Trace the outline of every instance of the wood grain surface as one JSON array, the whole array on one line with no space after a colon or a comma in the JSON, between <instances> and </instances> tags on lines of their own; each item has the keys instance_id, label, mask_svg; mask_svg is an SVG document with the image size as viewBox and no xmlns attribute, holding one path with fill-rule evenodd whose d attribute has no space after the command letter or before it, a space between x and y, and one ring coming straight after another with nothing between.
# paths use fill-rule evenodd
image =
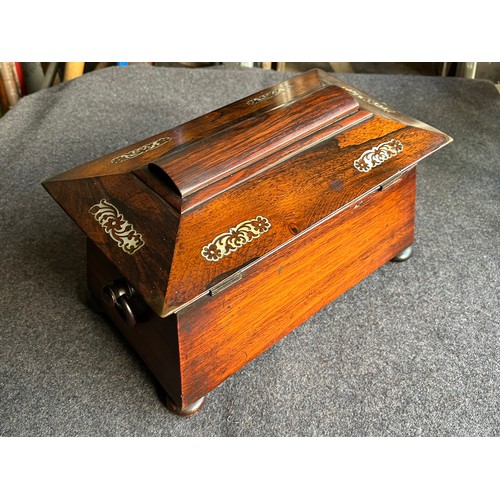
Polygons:
<instances>
[{"instance_id":1,"label":"wood grain surface","mask_svg":"<svg viewBox=\"0 0 500 500\"><path fill-rule=\"evenodd\" d=\"M94 296L114 323L136 350L152 373L174 402L182 409L195 402L325 306L371 273L413 242L415 205L415 169L411 169L399 182L384 190L374 192L363 200L351 204L341 212L306 232L302 237L275 252L269 257L243 273L242 279L214 296L205 296L195 303L165 318L158 317L147 305L142 305L137 324L131 328L114 308L106 306L101 296L104 287L123 275L92 242L88 239L88 286Z\"/></svg>"},{"instance_id":2,"label":"wood grain surface","mask_svg":"<svg viewBox=\"0 0 500 500\"><path fill-rule=\"evenodd\" d=\"M415 170L411 170L403 179L386 190L377 191L361 202L353 205L306 233L300 238L253 267L237 283L215 296L206 296L178 313L182 394L183 405L192 403L204 395L333 300L356 284L413 242L415 202Z\"/></svg>"},{"instance_id":3,"label":"wood grain surface","mask_svg":"<svg viewBox=\"0 0 500 500\"><path fill-rule=\"evenodd\" d=\"M139 300L131 303L132 310L138 316L136 325L132 327L126 323L116 308L108 306L103 300L102 291L106 286L123 277L122 273L116 267L99 249L91 240L87 238L87 286L94 299L117 328L121 332L162 387L175 401L179 406L181 402L180 363L177 332L177 318L173 315L163 318L158 316L144 303ZM141 314L138 314L138 306Z\"/></svg>"},{"instance_id":4,"label":"wood grain surface","mask_svg":"<svg viewBox=\"0 0 500 500\"><path fill-rule=\"evenodd\" d=\"M59 175L42 184L82 230L131 283L158 316L165 317L210 293L210 289L238 270L253 267L277 248L291 243L309 229L351 202L369 194L389 179L412 168L419 161L451 140L447 135L391 109L384 104L318 70L312 70L136 144ZM92 215L91 208L103 200L117 209L125 222L141 235L143 245L134 253L127 253L105 228ZM401 151L379 163L371 171L361 172L353 166L363 156L392 141L401 143ZM205 249L229 233L238 244L216 259L206 258ZM268 220L269 228L240 245L245 236L238 228L255 220Z\"/></svg>"}]
</instances>

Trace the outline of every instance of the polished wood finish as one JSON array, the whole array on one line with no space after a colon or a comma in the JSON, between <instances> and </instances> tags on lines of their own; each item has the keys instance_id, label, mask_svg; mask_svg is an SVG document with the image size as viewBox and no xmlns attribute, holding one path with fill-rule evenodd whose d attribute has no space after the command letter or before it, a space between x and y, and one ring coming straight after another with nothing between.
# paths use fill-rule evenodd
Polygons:
<instances>
[{"instance_id":1,"label":"polished wood finish","mask_svg":"<svg viewBox=\"0 0 500 500\"><path fill-rule=\"evenodd\" d=\"M287 80L287 91L275 95L271 98L254 102L261 96L276 91L281 87L281 83L255 93L168 130L124 147L91 161L73 168L49 180L51 181L78 179L103 175L124 174L159 158L163 155L180 147L186 146L193 142L198 141L224 130L239 122L256 114L266 112L278 106L287 105L304 95L321 88L324 84L324 73L311 71ZM164 137L172 138L157 148L149 150L139 156L133 156L124 161L114 162L112 160L131 151L136 150L158 140ZM251 105L247 103L253 101Z\"/></svg>"},{"instance_id":2,"label":"polished wood finish","mask_svg":"<svg viewBox=\"0 0 500 500\"><path fill-rule=\"evenodd\" d=\"M43 185L88 237L89 288L153 372L181 412L313 314L413 242L416 163L449 142L451 138L319 70L314 70L276 85L155 136L54 177ZM130 307L137 308L137 318L131 314L127 296L115 302L103 299L102 290L124 289L123 279L135 290ZM121 236L129 231L135 235L132 241Z\"/></svg>"},{"instance_id":3,"label":"polished wood finish","mask_svg":"<svg viewBox=\"0 0 500 500\"><path fill-rule=\"evenodd\" d=\"M184 198L245 167L307 136L317 130L329 125L358 110L358 104L352 96L342 88L329 85L288 104L274 108L271 112L261 113L240 121L232 127L226 129L224 134L215 134L205 139L201 145L195 142L154 161L170 178Z\"/></svg>"},{"instance_id":4,"label":"polished wood finish","mask_svg":"<svg viewBox=\"0 0 500 500\"><path fill-rule=\"evenodd\" d=\"M87 237L87 286L93 298L105 313L118 328L148 367L165 391L173 397L178 405L181 392L179 345L177 331L177 319L174 314L163 319L157 315L139 298L130 304L136 318L136 324L132 327L115 307L109 304L103 296L103 291L107 286L124 276L119 270L98 248L91 240Z\"/></svg>"},{"instance_id":5,"label":"polished wood finish","mask_svg":"<svg viewBox=\"0 0 500 500\"><path fill-rule=\"evenodd\" d=\"M397 183L385 190L375 192L363 199L349 205L340 212L302 235L243 273L242 279L217 295L206 295L197 302L166 318L160 318L152 311L139 313L135 327L131 328L124 318L113 308L104 302L101 292L105 286L123 275L89 240L88 251L88 265L89 287L96 299L139 353L176 405L181 409L194 403L265 350L270 347L323 307L356 284L413 242L415 203L415 170L413 169Z\"/></svg>"},{"instance_id":6,"label":"polished wood finish","mask_svg":"<svg viewBox=\"0 0 500 500\"><path fill-rule=\"evenodd\" d=\"M183 401L188 403L207 393L229 376L290 332L308 318L377 269L414 241L415 171L411 170L403 180L384 191L377 191L362 201L355 203L256 265L237 283L215 297L205 296L196 303L179 312L178 324L181 332L180 342Z\"/></svg>"},{"instance_id":7,"label":"polished wood finish","mask_svg":"<svg viewBox=\"0 0 500 500\"><path fill-rule=\"evenodd\" d=\"M209 288L235 270L251 264L350 201L373 189L395 174L408 168L449 141L448 136L396 111L321 71L311 71L141 142L46 181L44 186L80 227L120 269L158 315L166 316L208 292ZM144 237L146 244L132 255L123 253L88 213L89 208L101 199L111 202ZM200 251L216 237L242 222L262 215L271 222L271 230L265 235L215 263L203 258ZM401 141L405 146L403 152L366 174L353 169L353 162L366 151L380 143L393 140ZM156 148L136 155L144 146L159 144Z\"/></svg>"},{"instance_id":8,"label":"polished wood finish","mask_svg":"<svg viewBox=\"0 0 500 500\"><path fill-rule=\"evenodd\" d=\"M311 226L347 204L379 186L388 179L416 163L420 149L408 147L396 157L366 175L353 168L353 162L365 151L380 143L395 139L407 144L433 140L432 132L413 128L381 118L373 118L347 131L316 144L292 156L285 162L281 162L229 190L223 191L210 203L205 203L182 215L178 232L178 241L184 243L175 249L170 275L170 284L165 297L165 310L179 307L205 292L210 286L223 279L230 273L263 257L274 248L286 243ZM272 225L271 230L257 240L216 262L208 262L200 256L200 250L216 236L240 222L256 216L265 216ZM382 131L382 135L370 140L365 139L365 127ZM371 123L376 120L378 128Z\"/></svg>"}]
</instances>

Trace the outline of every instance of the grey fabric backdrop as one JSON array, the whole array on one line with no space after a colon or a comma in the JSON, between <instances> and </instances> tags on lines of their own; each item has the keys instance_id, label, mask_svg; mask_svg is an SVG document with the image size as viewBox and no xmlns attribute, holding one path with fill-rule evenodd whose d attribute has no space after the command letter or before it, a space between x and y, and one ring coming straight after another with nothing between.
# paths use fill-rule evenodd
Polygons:
<instances>
[{"instance_id":1,"label":"grey fabric backdrop","mask_svg":"<svg viewBox=\"0 0 500 500\"><path fill-rule=\"evenodd\" d=\"M101 70L25 98L0 121L0 213L2 277L0 281L0 435L5 436L496 436L500 435L500 306L499 302L500 194L500 97L490 82L447 78L383 75L338 75L346 81L454 137L454 142L422 162L418 167L417 226L414 258L403 264L388 263L210 393L202 413L183 420L169 413L158 397L156 383L143 364L111 324L88 309L83 301L85 285L85 238L40 185L41 181L55 174L166 129L284 79L290 75L259 70L187 69L134 66Z\"/></svg>"}]
</instances>

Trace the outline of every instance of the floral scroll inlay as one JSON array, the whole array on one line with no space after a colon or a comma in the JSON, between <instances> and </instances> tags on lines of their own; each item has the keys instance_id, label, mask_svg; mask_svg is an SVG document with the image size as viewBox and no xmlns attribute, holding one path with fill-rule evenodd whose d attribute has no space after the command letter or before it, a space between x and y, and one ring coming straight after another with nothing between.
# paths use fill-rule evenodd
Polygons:
<instances>
[{"instance_id":1,"label":"floral scroll inlay","mask_svg":"<svg viewBox=\"0 0 500 500\"><path fill-rule=\"evenodd\" d=\"M141 248L145 243L141 234L136 231L131 223L129 223L114 205L104 199L102 199L99 203L92 206L89 211L104 229L106 233L110 235L113 240L118 243L118 247L127 253L132 254Z\"/></svg>"},{"instance_id":2,"label":"floral scroll inlay","mask_svg":"<svg viewBox=\"0 0 500 500\"><path fill-rule=\"evenodd\" d=\"M269 91L259 96L249 100L245 103L248 105L253 105L278 95L284 92L290 88L288 84L284 84L271 91Z\"/></svg>"},{"instance_id":3,"label":"floral scroll inlay","mask_svg":"<svg viewBox=\"0 0 500 500\"><path fill-rule=\"evenodd\" d=\"M255 219L244 221L233 227L227 232L217 236L212 242L202 248L201 253L202 257L208 261L212 261L216 262L250 242L259 237L270 229L271 225L267 218L258 215Z\"/></svg>"},{"instance_id":4,"label":"floral scroll inlay","mask_svg":"<svg viewBox=\"0 0 500 500\"><path fill-rule=\"evenodd\" d=\"M400 153L403 149L403 145L398 139L393 139L374 147L369 150L364 152L361 157L354 161L354 167L361 172L367 172Z\"/></svg>"},{"instance_id":5,"label":"floral scroll inlay","mask_svg":"<svg viewBox=\"0 0 500 500\"><path fill-rule=\"evenodd\" d=\"M119 156L115 157L111 160L111 163L118 163L134 158L154 149L155 149L172 140L172 138L168 136L162 137L154 141L137 148Z\"/></svg>"},{"instance_id":6,"label":"floral scroll inlay","mask_svg":"<svg viewBox=\"0 0 500 500\"><path fill-rule=\"evenodd\" d=\"M381 109L387 112L391 113L395 112L388 107L388 106L381 102L377 101L374 99L368 96L360 94L360 93L353 89L346 87L342 87L355 97Z\"/></svg>"}]
</instances>

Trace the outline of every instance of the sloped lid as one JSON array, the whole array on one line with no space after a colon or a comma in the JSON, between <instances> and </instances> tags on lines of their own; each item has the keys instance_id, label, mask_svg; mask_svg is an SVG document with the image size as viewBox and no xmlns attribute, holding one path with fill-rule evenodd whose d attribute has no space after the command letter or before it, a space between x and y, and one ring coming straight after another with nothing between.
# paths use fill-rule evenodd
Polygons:
<instances>
[{"instance_id":1,"label":"sloped lid","mask_svg":"<svg viewBox=\"0 0 500 500\"><path fill-rule=\"evenodd\" d=\"M313 70L147 140L47 181L45 187L82 229L110 259L160 316L168 315L205 294L238 271L244 270L329 217L372 192L390 178L413 167L417 162L451 140L448 136L418 121L403 115L371 97L318 70ZM133 237L139 235L140 241L133 240L131 253L120 247L120 233Z\"/></svg>"},{"instance_id":2,"label":"sloped lid","mask_svg":"<svg viewBox=\"0 0 500 500\"><path fill-rule=\"evenodd\" d=\"M358 110L358 105L348 92L336 86L328 85L315 88L309 93L301 95L295 99L281 100L280 105L250 115L214 134L181 147L158 158L154 163L158 167L170 178L184 200L204 190L204 195L197 197L197 204L218 193L205 189L223 178L235 179L234 174L255 162L325 127ZM252 106L263 101L262 98L247 99L246 106ZM285 82L276 88L275 96L281 95L277 90L290 88ZM263 97L274 93L264 92Z\"/></svg>"}]
</instances>

